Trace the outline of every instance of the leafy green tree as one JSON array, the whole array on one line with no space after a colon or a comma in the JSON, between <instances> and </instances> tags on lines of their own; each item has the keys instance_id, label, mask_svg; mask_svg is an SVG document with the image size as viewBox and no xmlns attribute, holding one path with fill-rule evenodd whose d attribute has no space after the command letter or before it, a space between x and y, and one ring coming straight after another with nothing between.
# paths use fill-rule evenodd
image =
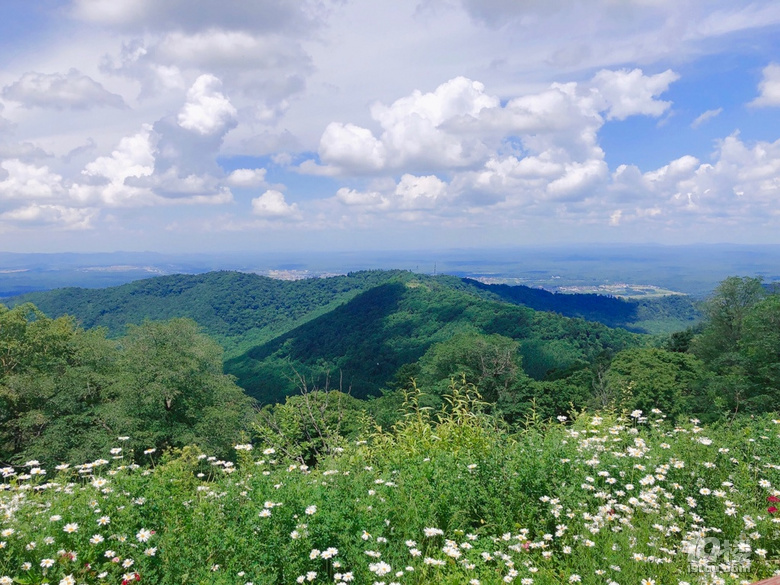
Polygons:
<instances>
[{"instance_id":1,"label":"leafy green tree","mask_svg":"<svg viewBox=\"0 0 780 585\"><path fill-rule=\"evenodd\" d=\"M268 405L258 412L258 416L253 428L258 442L267 447L271 445L280 455L311 465L324 456L345 445L345 441L353 441L365 434L370 426L370 418L367 413L363 402L339 391L308 390L304 387L300 395L287 397L283 404Z\"/></svg>"},{"instance_id":2,"label":"leafy green tree","mask_svg":"<svg viewBox=\"0 0 780 585\"><path fill-rule=\"evenodd\" d=\"M57 319L50 319L29 302L10 309L0 303L0 381L10 375L34 370L43 372L52 371L62 363L67 353L69 341L74 333L75 327L72 318L64 317Z\"/></svg>"},{"instance_id":3,"label":"leafy green tree","mask_svg":"<svg viewBox=\"0 0 780 585\"><path fill-rule=\"evenodd\" d=\"M105 454L110 447L115 446L117 433L108 425L105 411L110 401L118 374L118 363L119 353L115 342L105 338L105 330L83 330L77 329L71 340L67 365L54 375L38 377L38 381L46 384L47 395L39 401L37 412L43 423L34 437L27 441L22 456L41 460L68 461L85 461Z\"/></svg>"},{"instance_id":4,"label":"leafy green tree","mask_svg":"<svg viewBox=\"0 0 780 585\"><path fill-rule=\"evenodd\" d=\"M684 330L672 333L664 346L664 349L674 352L684 353L689 351L695 335L694 329L690 327Z\"/></svg>"},{"instance_id":5,"label":"leafy green tree","mask_svg":"<svg viewBox=\"0 0 780 585\"><path fill-rule=\"evenodd\" d=\"M690 351L704 362L709 370L707 386L710 403L719 410L734 414L747 410L757 411L766 407L773 408L766 399L759 398L766 395L767 378L758 372L768 373L771 368L763 367L761 360L771 358L766 349L771 345L771 341L764 343L760 337L768 335L771 340L771 328L765 328L760 321L765 318L771 320L771 304L763 305L768 294L760 278L730 277L722 282L705 304L706 320L700 334L696 335L691 342Z\"/></svg>"},{"instance_id":6,"label":"leafy green tree","mask_svg":"<svg viewBox=\"0 0 780 585\"><path fill-rule=\"evenodd\" d=\"M720 284L704 305L706 325L701 334L693 341L692 351L716 370L729 367L734 354L738 351L739 342L742 336L743 322L750 309L764 298L767 293L763 286L761 278L741 277L729 277Z\"/></svg>"},{"instance_id":7,"label":"leafy green tree","mask_svg":"<svg viewBox=\"0 0 780 585\"><path fill-rule=\"evenodd\" d=\"M739 344L740 353L744 360L744 367L751 387L746 394L746 408L752 412L777 410L780 397L780 295L772 295L753 306L744 319L742 335Z\"/></svg>"},{"instance_id":8,"label":"leafy green tree","mask_svg":"<svg viewBox=\"0 0 780 585\"><path fill-rule=\"evenodd\" d=\"M466 384L471 384L476 388L486 402L495 403L503 396L512 392L515 387L526 378L522 368L518 342L497 334L485 335L474 332L463 332L455 335L446 341L433 345L420 360L420 372L417 384L425 392L431 392L440 396L446 394L451 384L451 380L463 377Z\"/></svg>"},{"instance_id":9,"label":"leafy green tree","mask_svg":"<svg viewBox=\"0 0 780 585\"><path fill-rule=\"evenodd\" d=\"M10 309L0 304L0 460L10 461L33 440L41 435L49 423L58 414L53 409L52 399L59 391L58 383L75 351L72 343L76 333L73 320L65 317L54 320L47 317L31 304L24 304Z\"/></svg>"},{"instance_id":10,"label":"leafy green tree","mask_svg":"<svg viewBox=\"0 0 780 585\"><path fill-rule=\"evenodd\" d=\"M615 407L631 410L638 409L646 412L656 408L673 417L682 414L689 414L700 393L704 376L702 363L692 355L653 348L640 348L628 350L618 353L612 361L607 374L607 383L612 392Z\"/></svg>"},{"instance_id":11,"label":"leafy green tree","mask_svg":"<svg viewBox=\"0 0 780 585\"><path fill-rule=\"evenodd\" d=\"M159 448L196 444L206 451L224 455L239 438L242 430L246 430L251 416L251 400L234 383L231 378L222 373L222 350L218 344L201 332L197 324L189 319L175 319L168 321L129 326L127 335L121 341L122 352L121 361L123 377L117 386L116 404L112 408L112 428L131 437L136 448Z\"/></svg>"}]
</instances>

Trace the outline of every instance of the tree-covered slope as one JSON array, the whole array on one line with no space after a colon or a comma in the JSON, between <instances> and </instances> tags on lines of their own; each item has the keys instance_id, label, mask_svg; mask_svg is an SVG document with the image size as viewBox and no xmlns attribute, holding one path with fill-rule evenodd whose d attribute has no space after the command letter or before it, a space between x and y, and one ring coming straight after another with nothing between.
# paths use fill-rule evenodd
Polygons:
<instances>
[{"instance_id":1,"label":"tree-covered slope","mask_svg":"<svg viewBox=\"0 0 780 585\"><path fill-rule=\"evenodd\" d=\"M46 314L55 317L67 314L75 316L80 325L86 328L107 327L112 336L123 334L127 324L139 324L146 320L163 320L185 316L194 320L224 346L229 355L271 339L315 316L323 314L350 299L360 292L386 281L397 273L393 271L367 271L329 278L285 281L248 273L220 271L195 275L174 275L147 279L103 289L67 288L30 294L14 299L11 305L31 301Z\"/></svg>"},{"instance_id":2,"label":"tree-covered slope","mask_svg":"<svg viewBox=\"0 0 780 585\"><path fill-rule=\"evenodd\" d=\"M363 271L335 277L285 281L248 273L221 271L195 275L175 275L152 278L103 289L69 288L27 294L12 300L10 306L30 301L50 316L73 315L83 327L107 327L111 336L123 335L127 324L139 324L145 320L162 320L179 317L191 318L200 324L208 334L217 338L230 355L237 355L242 351L280 335L314 317L322 315L370 288L410 273L401 271ZM557 294L525 286L487 285L474 280L440 275L433 280L454 289L487 299L521 305L540 311L549 311L638 332L658 333L682 329L698 321L700 314L689 297L680 296L634 301L592 294ZM416 279L428 281L430 277L416 275Z\"/></svg>"},{"instance_id":3,"label":"tree-covered slope","mask_svg":"<svg viewBox=\"0 0 780 585\"><path fill-rule=\"evenodd\" d=\"M641 333L668 333L694 325L701 319L702 315L694 301L689 296L677 295L644 299L627 299L595 294L561 294L521 285L487 284L471 279L462 279L468 286L510 303L523 305L539 311L551 311L567 316L600 322L611 327L618 327Z\"/></svg>"},{"instance_id":4,"label":"tree-covered slope","mask_svg":"<svg viewBox=\"0 0 780 585\"><path fill-rule=\"evenodd\" d=\"M318 385L338 386L358 397L376 394L395 374L401 366L418 360L432 344L448 339L457 332L466 331L502 335L519 341L524 370L533 377L540 378L552 370L561 370L583 361L591 361L603 352L614 352L638 344L638 338L626 331L578 319L572 319L503 302L487 300L462 287L451 287L450 278L417 277L409 273L399 273L394 280L365 291L343 305L278 337L226 362L226 372L237 376L239 385L261 402L275 401L296 390L301 376Z\"/></svg>"}]
</instances>

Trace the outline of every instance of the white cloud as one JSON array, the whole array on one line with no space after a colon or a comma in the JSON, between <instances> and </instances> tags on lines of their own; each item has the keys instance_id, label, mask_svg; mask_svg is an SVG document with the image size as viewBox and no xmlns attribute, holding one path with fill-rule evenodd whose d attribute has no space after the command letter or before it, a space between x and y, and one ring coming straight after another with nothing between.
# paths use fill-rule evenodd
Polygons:
<instances>
[{"instance_id":1,"label":"white cloud","mask_svg":"<svg viewBox=\"0 0 780 585\"><path fill-rule=\"evenodd\" d=\"M688 154L658 169L643 174L634 166L621 165L613 174L610 189L615 195L610 202L623 204L621 221L641 219L651 216L673 224L687 223L686 216L693 216L703 221L724 222L745 221L754 222L758 226L773 215L780 196L780 142L757 142L750 147L735 134L720 141L711 163L703 163Z\"/></svg>"},{"instance_id":2,"label":"white cloud","mask_svg":"<svg viewBox=\"0 0 780 585\"><path fill-rule=\"evenodd\" d=\"M711 42L733 33L765 28L780 23L780 6L773 0L753 0L749 2L734 2L730 0L597 0L574 2L554 0L423 0L423 5L435 6L442 12L451 8L452 4L460 5L473 22L486 28L485 32L501 39L511 36L522 38L526 51L505 57L512 64L522 68L521 62L525 59L531 69L542 64L559 69L614 67L627 63L644 63L664 61L720 51L727 42Z\"/></svg>"},{"instance_id":3,"label":"white cloud","mask_svg":"<svg viewBox=\"0 0 780 585\"><path fill-rule=\"evenodd\" d=\"M285 197L281 192L274 190L268 190L258 197L251 200L253 214L260 217L272 219L275 218L295 219L299 218L299 213L297 203L289 204L285 201Z\"/></svg>"},{"instance_id":4,"label":"white cloud","mask_svg":"<svg viewBox=\"0 0 780 585\"><path fill-rule=\"evenodd\" d=\"M455 167L467 166L485 158L485 148L479 139L449 131L448 125L479 118L481 112L486 109L495 108L500 105L498 98L485 94L483 84L458 76L438 86L434 92L424 94L417 90L409 96L398 100L388 107L377 103L371 109L372 118L379 122L383 130L381 139L388 152L390 165L397 168L412 163L416 164Z\"/></svg>"},{"instance_id":5,"label":"white cloud","mask_svg":"<svg viewBox=\"0 0 780 585\"><path fill-rule=\"evenodd\" d=\"M435 175L419 176L405 173L396 184L393 180L376 182L376 189L362 191L346 188L339 189L335 196L335 200L344 205L363 212L386 212L394 214L427 210L432 211L443 211L449 198L449 185Z\"/></svg>"},{"instance_id":6,"label":"white cloud","mask_svg":"<svg viewBox=\"0 0 780 585\"><path fill-rule=\"evenodd\" d=\"M328 125L323 134L320 144L319 152L321 160L326 163L333 163L339 166L346 167L355 172L380 170L385 167L386 159L385 145L373 136L370 130L351 124L333 123Z\"/></svg>"},{"instance_id":7,"label":"white cloud","mask_svg":"<svg viewBox=\"0 0 780 585\"><path fill-rule=\"evenodd\" d=\"M321 167L311 161L298 167L303 172L370 173L380 177L400 169L401 179L388 185L375 179L373 188L363 190L341 188L333 198L355 214L387 214L404 219L469 217L472 222L551 216L607 221L615 211L614 194L625 191L611 186L609 169L597 138L606 118L623 119L632 115L660 116L671 104L657 99L678 76L670 71L646 77L640 70L600 71L589 82L554 84L545 90L512 98L503 103L486 92L482 84L458 77L427 93L416 91L388 106L375 105L370 112L382 131L378 137L368 129L351 124L329 124L320 142ZM662 213L658 206L647 205L634 212L652 218ZM657 173L673 175L685 160ZM437 174L413 172L420 168L434 170ZM639 182L652 183L651 175Z\"/></svg>"},{"instance_id":8,"label":"white cloud","mask_svg":"<svg viewBox=\"0 0 780 585\"><path fill-rule=\"evenodd\" d=\"M679 75L670 70L651 76L647 76L639 69L615 71L603 70L594 75L592 84L607 102L607 118L621 120L633 115L645 115L657 117L661 115L671 106L671 102L661 101L654 98L667 91L670 84L679 79Z\"/></svg>"},{"instance_id":9,"label":"white cloud","mask_svg":"<svg viewBox=\"0 0 780 585\"><path fill-rule=\"evenodd\" d=\"M148 176L154 171L154 151L155 147L151 126L145 125L137 134L121 139L117 147L110 156L102 156L85 166L83 174L89 176L101 176L113 181L122 181L129 176Z\"/></svg>"},{"instance_id":10,"label":"white cloud","mask_svg":"<svg viewBox=\"0 0 780 585\"><path fill-rule=\"evenodd\" d=\"M603 151L622 132L647 126L619 123L630 116L672 116L663 132L678 151L689 140L709 138L676 134L703 125L722 110L707 111L691 92L682 92L673 112L667 91L678 76L666 66L690 70L701 55L732 51L735 31L748 31L766 66L770 35L780 20L780 4L766 0L739 4L724 0L590 0L582 4L554 0L404 0L363 3L323 0L264 0L226 3L215 0L66 0L71 39L19 53L0 80L7 94L0 124L0 212L21 205L20 215L54 215L55 207L110 208L120 224L161 217L160 224L190 225L183 204L223 204L234 201L257 213L248 223L285 229L289 224L273 218L300 218L295 227L363 218L377 226L403 218L436 223L471 222L475 225L566 220L571 225L607 225L613 216L621 229L641 220L650 224L738 217L757 220L769 213L776 173L774 143L753 143L739 137L725 138L711 158L700 155L702 144L690 147L702 160L690 156L648 167L645 144L621 153ZM328 177L297 179L312 186L311 195L294 205L284 199L285 189L268 181L262 160L274 160L274 180L294 171ZM778 105L778 63L766 67L753 105ZM744 127L739 116L768 116L773 112L729 109L735 127ZM131 104L118 115L107 107L85 111L94 105L125 106L119 93ZM638 164L608 169L606 161L623 158ZM689 82L711 79L711 69L705 67ZM125 211L120 207L175 206L167 209ZM194 212L217 219L222 209ZM608 120L611 140L599 136ZM316 200L325 189L336 196Z\"/></svg>"},{"instance_id":11,"label":"white cloud","mask_svg":"<svg viewBox=\"0 0 780 585\"><path fill-rule=\"evenodd\" d=\"M154 172L151 176L131 177L126 178L124 182L125 186L148 191L154 194L154 200L149 201L150 204L221 204L233 202L233 195L229 188L221 183L219 179L207 174L184 173L174 165L161 172Z\"/></svg>"},{"instance_id":12,"label":"white cloud","mask_svg":"<svg viewBox=\"0 0 780 585\"><path fill-rule=\"evenodd\" d=\"M200 75L188 92L187 101L178 115L178 122L181 127L203 135L211 135L222 134L236 125L237 110L221 92L221 81L213 75Z\"/></svg>"},{"instance_id":13,"label":"white cloud","mask_svg":"<svg viewBox=\"0 0 780 585\"><path fill-rule=\"evenodd\" d=\"M565 165L563 175L548 184L546 190L554 199L569 199L573 197L579 199L582 194L593 187L603 183L608 174L607 164L601 160L589 160L582 163L574 162Z\"/></svg>"},{"instance_id":14,"label":"white cloud","mask_svg":"<svg viewBox=\"0 0 780 585\"><path fill-rule=\"evenodd\" d=\"M171 136L164 133L172 127L164 125L158 126L144 125L138 133L121 139L116 149L108 156L102 156L87 164L82 172L82 179L70 187L71 198L84 204L100 204L112 207L128 207L176 204L224 204L234 200L228 186L215 176L203 171L206 165L199 164L200 158L212 154L207 150L203 152L196 149L202 145L195 141L196 152L190 153L176 148L182 141L180 136Z\"/></svg>"},{"instance_id":15,"label":"white cloud","mask_svg":"<svg viewBox=\"0 0 780 585\"><path fill-rule=\"evenodd\" d=\"M249 30L233 30L211 27L198 31L184 31L178 27L161 35L148 35L126 41L118 52L104 55L100 69L107 74L118 75L140 83L141 87L139 98L145 102L164 96L173 96L199 75L214 75L230 90L230 105L236 109L237 121L253 126L259 123L266 126L273 126L284 117L291 106L291 99L302 94L306 89L307 78L313 71L311 58L297 39L277 31L261 33ZM241 138L248 140L246 132Z\"/></svg>"},{"instance_id":16,"label":"white cloud","mask_svg":"<svg viewBox=\"0 0 780 585\"><path fill-rule=\"evenodd\" d=\"M68 207L63 205L43 204L34 203L27 206L0 213L0 222L32 227L50 226L70 230L78 230L89 229L93 227L93 222L99 214L98 209Z\"/></svg>"},{"instance_id":17,"label":"white cloud","mask_svg":"<svg viewBox=\"0 0 780 585\"><path fill-rule=\"evenodd\" d=\"M121 96L109 92L99 83L75 69L70 69L67 74L49 74L30 72L25 74L17 81L3 88L3 98L21 103L25 107L51 108L59 110L70 109L89 109L95 107L102 107L125 108L126 104Z\"/></svg>"},{"instance_id":18,"label":"white cloud","mask_svg":"<svg viewBox=\"0 0 780 585\"><path fill-rule=\"evenodd\" d=\"M70 189L70 195L74 200L87 204L101 203L110 206L144 205L152 203L154 195L147 189L127 185L126 180L132 177L148 177L154 172L155 152L154 136L150 125L145 125L138 133L121 139L115 150L108 156L99 157L85 166L82 175L87 181L74 183Z\"/></svg>"},{"instance_id":19,"label":"white cloud","mask_svg":"<svg viewBox=\"0 0 780 585\"><path fill-rule=\"evenodd\" d=\"M243 31L210 29L190 34L177 31L166 34L159 42L143 52L139 57L147 55L159 62L203 69L238 68L242 70L253 69L296 69L301 61L308 62L308 58L299 45L282 36L276 35L258 35Z\"/></svg>"},{"instance_id":20,"label":"white cloud","mask_svg":"<svg viewBox=\"0 0 780 585\"><path fill-rule=\"evenodd\" d=\"M641 230L682 230L706 226L755 224L758 228L777 217L777 203L780 199L780 141L746 144L735 134L720 141L709 163L688 155L680 157L659 168L643 173L634 165L620 165L611 175L604 160L573 161L559 152L547 151L538 155L519 158L512 155L492 158L478 171L456 171L449 183L434 175L421 176L405 173L397 183L373 182L373 187L365 190L340 188L332 201L341 205L331 211L345 225L378 225L390 219L451 225L461 224L490 229L522 221L547 222L551 220L569 222L571 226L589 224Z\"/></svg>"},{"instance_id":21,"label":"white cloud","mask_svg":"<svg viewBox=\"0 0 780 585\"><path fill-rule=\"evenodd\" d=\"M227 178L227 182L230 186L239 187L255 187L262 186L266 184L265 178L267 170L263 168L258 168L252 169L243 168L232 171Z\"/></svg>"},{"instance_id":22,"label":"white cloud","mask_svg":"<svg viewBox=\"0 0 780 585\"><path fill-rule=\"evenodd\" d=\"M699 115L691 124L691 128L695 129L699 127L703 124L712 119L718 116L723 112L723 108L719 108L708 110Z\"/></svg>"},{"instance_id":23,"label":"white cloud","mask_svg":"<svg viewBox=\"0 0 780 585\"><path fill-rule=\"evenodd\" d=\"M107 24L119 24L140 21L145 17L149 10L151 3L147 0L75 0L73 4L73 12L76 17Z\"/></svg>"},{"instance_id":24,"label":"white cloud","mask_svg":"<svg viewBox=\"0 0 780 585\"><path fill-rule=\"evenodd\" d=\"M528 156L548 152L548 158L562 164L574 164L581 176L584 168L594 170L594 162L603 159L603 152L597 144L597 132L604 122L604 116L620 120L632 115L660 116L671 104L657 99L678 76L672 70L646 77L639 68L629 71L601 71L588 83L552 84L547 90L510 99L503 106L497 97L486 94L483 84L459 76L442 84L429 94L416 91L388 106L376 103L371 109L371 116L383 130L377 138L370 129L352 124L330 123L321 137L319 150L320 160L334 172L371 173L392 170L412 171L429 170L439 171L477 168L500 155L506 138L519 137ZM311 164L299 166L301 171L323 173L322 169Z\"/></svg>"},{"instance_id":25,"label":"white cloud","mask_svg":"<svg viewBox=\"0 0 780 585\"><path fill-rule=\"evenodd\" d=\"M433 208L447 196L447 184L434 175L424 176L416 176L409 174L404 174L401 179L396 188L394 194L398 207L412 210Z\"/></svg>"},{"instance_id":26,"label":"white cloud","mask_svg":"<svg viewBox=\"0 0 780 585\"><path fill-rule=\"evenodd\" d=\"M368 206L380 208L388 205L387 199L380 193L376 191L369 191L363 192L351 189L345 187L338 190L336 194L336 199L341 203L348 206Z\"/></svg>"},{"instance_id":27,"label":"white cloud","mask_svg":"<svg viewBox=\"0 0 780 585\"><path fill-rule=\"evenodd\" d=\"M0 163L0 167L3 171L0 182L0 199L26 199L30 200L51 199L61 196L63 192L61 185L62 177L51 171L45 166L37 166L25 163L17 159L10 159Z\"/></svg>"},{"instance_id":28,"label":"white cloud","mask_svg":"<svg viewBox=\"0 0 780 585\"><path fill-rule=\"evenodd\" d=\"M762 80L759 84L759 96L752 101L750 105L759 107L774 106L780 106L780 64L776 63L771 63L764 68L762 72L763 76Z\"/></svg>"},{"instance_id":29,"label":"white cloud","mask_svg":"<svg viewBox=\"0 0 780 585\"><path fill-rule=\"evenodd\" d=\"M13 127L13 123L1 115L4 109L4 105L0 102L0 133L9 132Z\"/></svg>"},{"instance_id":30,"label":"white cloud","mask_svg":"<svg viewBox=\"0 0 780 585\"><path fill-rule=\"evenodd\" d=\"M483 84L461 77L457 77L442 84L430 93L414 92L388 106L378 103L371 107L371 115L383 130L379 139L368 129L351 124L330 123L321 137L319 151L320 159L325 163L354 172L368 172L386 169L456 168L469 166L483 160L489 151L477 134L472 132L468 125L477 120L484 110L500 106L498 98L485 94Z\"/></svg>"}]
</instances>

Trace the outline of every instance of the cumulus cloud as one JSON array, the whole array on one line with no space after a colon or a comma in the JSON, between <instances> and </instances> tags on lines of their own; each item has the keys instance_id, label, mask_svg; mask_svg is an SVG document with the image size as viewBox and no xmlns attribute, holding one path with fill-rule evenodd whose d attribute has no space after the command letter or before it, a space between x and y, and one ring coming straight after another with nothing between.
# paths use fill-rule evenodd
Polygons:
<instances>
[{"instance_id":1,"label":"cumulus cloud","mask_svg":"<svg viewBox=\"0 0 780 585\"><path fill-rule=\"evenodd\" d=\"M695 129L699 127L703 124L712 119L718 116L723 112L723 108L719 108L708 110L699 115L691 124L691 128Z\"/></svg>"},{"instance_id":2,"label":"cumulus cloud","mask_svg":"<svg viewBox=\"0 0 780 585\"><path fill-rule=\"evenodd\" d=\"M155 146L151 125L145 125L138 133L121 139L115 150L109 156L102 156L87 164L82 173L83 180L70 187L70 195L74 200L87 204L95 204L100 203L111 206L140 205L149 204L155 196L147 189L127 185L126 180L132 177L148 177L154 172Z\"/></svg>"},{"instance_id":3,"label":"cumulus cloud","mask_svg":"<svg viewBox=\"0 0 780 585\"><path fill-rule=\"evenodd\" d=\"M667 91L670 84L679 79L679 75L670 70L656 75L646 76L639 68L631 71L625 70L617 71L603 70L597 73L593 79L592 85L607 102L607 119L623 120L629 116L636 115L660 116L671 106L671 102L656 100L658 96Z\"/></svg>"},{"instance_id":4,"label":"cumulus cloud","mask_svg":"<svg viewBox=\"0 0 780 585\"><path fill-rule=\"evenodd\" d=\"M35 200L56 198L62 194L62 177L51 171L45 166L38 166L25 163L17 159L10 159L0 163L0 199L20 199Z\"/></svg>"},{"instance_id":5,"label":"cumulus cloud","mask_svg":"<svg viewBox=\"0 0 780 585\"><path fill-rule=\"evenodd\" d=\"M499 99L486 94L482 84L459 76L443 84L430 93L414 92L388 106L377 103L371 109L371 115L383 130L378 139L371 130L348 123L330 123L321 137L319 149L320 160L325 164L355 172L371 172L385 169L462 167L477 163L487 155L486 146L469 131L461 132L456 127L467 119L475 120L484 109L499 107Z\"/></svg>"},{"instance_id":6,"label":"cumulus cloud","mask_svg":"<svg viewBox=\"0 0 780 585\"><path fill-rule=\"evenodd\" d=\"M160 35L140 37L126 41L118 53L105 55L101 63L101 70L106 73L130 78L141 84L140 99L145 100L164 94L172 95L186 86L190 78L207 73L219 78L229 87L232 100L236 100L245 121L273 125L288 111L292 97L301 94L306 88L306 79L313 71L312 60L299 41L278 31L264 33L211 27L191 33L177 28Z\"/></svg>"},{"instance_id":7,"label":"cumulus cloud","mask_svg":"<svg viewBox=\"0 0 780 585\"><path fill-rule=\"evenodd\" d=\"M295 219L299 218L299 211L296 203L290 204L286 203L284 195L280 192L275 190L268 190L258 197L251 200L253 214L261 218L274 219Z\"/></svg>"},{"instance_id":8,"label":"cumulus cloud","mask_svg":"<svg viewBox=\"0 0 780 585\"><path fill-rule=\"evenodd\" d=\"M404 174L398 184L394 193L394 197L397 201L398 206L402 209L408 209L412 210L433 208L439 202L447 196L447 184L434 175L424 176L416 176L409 174Z\"/></svg>"},{"instance_id":9,"label":"cumulus cloud","mask_svg":"<svg viewBox=\"0 0 780 585\"><path fill-rule=\"evenodd\" d=\"M220 92L222 82L214 76L209 74L199 76L187 94L187 101L178 115L178 122L181 127L203 135L209 135L222 134L236 124L237 111L227 98Z\"/></svg>"},{"instance_id":10,"label":"cumulus cloud","mask_svg":"<svg viewBox=\"0 0 780 585\"><path fill-rule=\"evenodd\" d=\"M301 172L377 174L390 171L420 171L453 172L458 175L455 182L465 190L469 184L483 192L506 191L535 180L548 197L564 198L580 192L607 175L603 152L598 144L597 133L607 119L621 120L633 115L660 116L671 104L657 99L678 76L671 71L649 76L636 70L600 71L587 83L552 84L547 90L510 99L503 105L498 98L487 93L483 84L461 77L450 80L429 93L417 91L388 105L374 104L370 114L382 130L377 136L370 129L349 123L330 123L321 137L319 149L320 166L310 161L299 166ZM519 158L514 151L519 147L524 153Z\"/></svg>"},{"instance_id":11,"label":"cumulus cloud","mask_svg":"<svg viewBox=\"0 0 780 585\"><path fill-rule=\"evenodd\" d=\"M95 107L104 107L125 108L126 104L121 96L109 92L99 83L75 69L70 69L67 74L54 73L50 74L31 72L25 74L17 81L3 88L3 98L20 103L26 107L50 108L59 110L72 109L89 109Z\"/></svg>"},{"instance_id":12,"label":"cumulus cloud","mask_svg":"<svg viewBox=\"0 0 780 585\"><path fill-rule=\"evenodd\" d=\"M354 189L342 188L336 192L335 199L339 204L366 212L383 212L396 213L426 211L442 211L450 197L449 185L438 177L434 175L419 176L407 173L396 183L392 181L382 182L379 188L362 191Z\"/></svg>"},{"instance_id":13,"label":"cumulus cloud","mask_svg":"<svg viewBox=\"0 0 780 585\"><path fill-rule=\"evenodd\" d=\"M262 186L266 184L265 178L267 170L263 168L257 168L253 169L241 168L231 172L227 178L227 182L230 186L239 187L255 187Z\"/></svg>"},{"instance_id":14,"label":"cumulus cloud","mask_svg":"<svg viewBox=\"0 0 780 585\"><path fill-rule=\"evenodd\" d=\"M225 180L216 160L224 136L234 125L235 110L227 99L218 90L221 83L215 76L205 75L198 78L188 93L186 102L177 116L166 117L153 124L145 124L139 132L121 139L111 155L101 156L86 165L79 180L70 187L70 197L84 204L100 204L115 207L140 206L166 204L221 204L231 202L230 179ZM253 176L243 173L233 176L234 181L252 182L259 175L256 169Z\"/></svg>"},{"instance_id":15,"label":"cumulus cloud","mask_svg":"<svg viewBox=\"0 0 780 585\"><path fill-rule=\"evenodd\" d=\"M441 85L433 92L425 94L418 91L387 106L377 103L371 109L371 117L384 129L378 139L371 130L349 123L330 123L320 139L319 153L321 161L331 167L329 172L310 163L301 164L301 170L315 174L335 174L339 168L357 173L369 173L386 169L425 169L469 166L483 158L488 150L477 136L469 136L470 130L461 133L456 126L464 124L466 118L472 119L485 108L498 106L498 98L484 94L484 85L459 76Z\"/></svg>"},{"instance_id":16,"label":"cumulus cloud","mask_svg":"<svg viewBox=\"0 0 780 585\"><path fill-rule=\"evenodd\" d=\"M0 222L32 227L55 227L70 230L78 230L89 229L93 227L93 222L99 214L99 209L70 207L54 204L39 204L35 203L23 207L0 213Z\"/></svg>"},{"instance_id":17,"label":"cumulus cloud","mask_svg":"<svg viewBox=\"0 0 780 585\"><path fill-rule=\"evenodd\" d=\"M762 81L758 84L759 96L749 104L757 107L780 106L780 64L775 63L771 63L764 68L762 72Z\"/></svg>"},{"instance_id":18,"label":"cumulus cloud","mask_svg":"<svg viewBox=\"0 0 780 585\"><path fill-rule=\"evenodd\" d=\"M336 194L336 200L341 203L348 206L362 206L378 208L386 208L388 205L388 201L382 194L377 191L368 191L362 192L357 190L344 187L339 189Z\"/></svg>"},{"instance_id":19,"label":"cumulus cloud","mask_svg":"<svg viewBox=\"0 0 780 585\"><path fill-rule=\"evenodd\" d=\"M401 219L435 218L446 221L459 217L473 225L535 217L626 227L639 221L677 228L696 222L738 222L773 217L780 194L780 141L746 144L737 133L720 141L709 162L688 154L656 169L644 172L634 165L620 165L611 173L598 140L598 132L609 119L619 121L633 115L662 116L672 104L659 98L678 77L673 71L646 76L640 70L600 71L588 82L552 84L548 89L498 102L481 85L459 77L427 94L416 92L387 106L376 105L371 110L380 132L352 124L332 124L324 131L319 153L323 165L308 167L318 172L359 173L375 175L368 189L340 188L331 202L356 218L391 216ZM418 154L435 173L414 172ZM468 141L479 143L469 151L481 153L472 160L464 155ZM699 124L720 114L717 109L699 115ZM401 179L388 183L386 178L397 173Z\"/></svg>"},{"instance_id":20,"label":"cumulus cloud","mask_svg":"<svg viewBox=\"0 0 780 585\"><path fill-rule=\"evenodd\" d=\"M656 170L642 173L634 166L620 165L613 174L610 189L616 197L611 200L613 205L620 207L618 217L624 222L652 216L672 224L683 222L686 216L706 221L720 221L726 223L737 221L760 222L775 214L776 203L780 195L780 142L758 142L752 145L745 144L736 133L720 141L711 162L702 162L690 155L683 156Z\"/></svg>"},{"instance_id":21,"label":"cumulus cloud","mask_svg":"<svg viewBox=\"0 0 780 585\"><path fill-rule=\"evenodd\" d=\"M273 126L290 107L290 98L303 92L306 87L306 80L314 71L312 60L303 43L315 34L329 9L331 0L262 0L258 2L219 2L215 0L108 0L77 0L73 13L76 17L117 27L132 34L119 51L103 55L101 71L130 78L142 84L141 99L147 99L181 89L194 75L210 73L224 81L246 120Z\"/></svg>"},{"instance_id":22,"label":"cumulus cloud","mask_svg":"<svg viewBox=\"0 0 780 585\"><path fill-rule=\"evenodd\" d=\"M380 170L386 165L386 156L385 147L380 140L376 139L370 130L351 124L333 123L328 125L321 138L319 152L321 160L327 163L334 163L339 166L346 167L355 172Z\"/></svg>"}]
</instances>

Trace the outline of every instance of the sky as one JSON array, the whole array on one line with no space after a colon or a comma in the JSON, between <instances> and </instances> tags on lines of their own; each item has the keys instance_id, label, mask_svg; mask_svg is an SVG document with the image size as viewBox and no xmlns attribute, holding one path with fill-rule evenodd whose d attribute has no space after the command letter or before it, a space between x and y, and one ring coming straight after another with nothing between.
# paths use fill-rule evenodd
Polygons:
<instances>
[{"instance_id":1,"label":"sky","mask_svg":"<svg viewBox=\"0 0 780 585\"><path fill-rule=\"evenodd\" d=\"M0 250L11 252L96 252L144 250L166 252L440 249L600 243L780 243L780 2L768 0L310 0L3 0L0 21Z\"/></svg>"}]
</instances>

